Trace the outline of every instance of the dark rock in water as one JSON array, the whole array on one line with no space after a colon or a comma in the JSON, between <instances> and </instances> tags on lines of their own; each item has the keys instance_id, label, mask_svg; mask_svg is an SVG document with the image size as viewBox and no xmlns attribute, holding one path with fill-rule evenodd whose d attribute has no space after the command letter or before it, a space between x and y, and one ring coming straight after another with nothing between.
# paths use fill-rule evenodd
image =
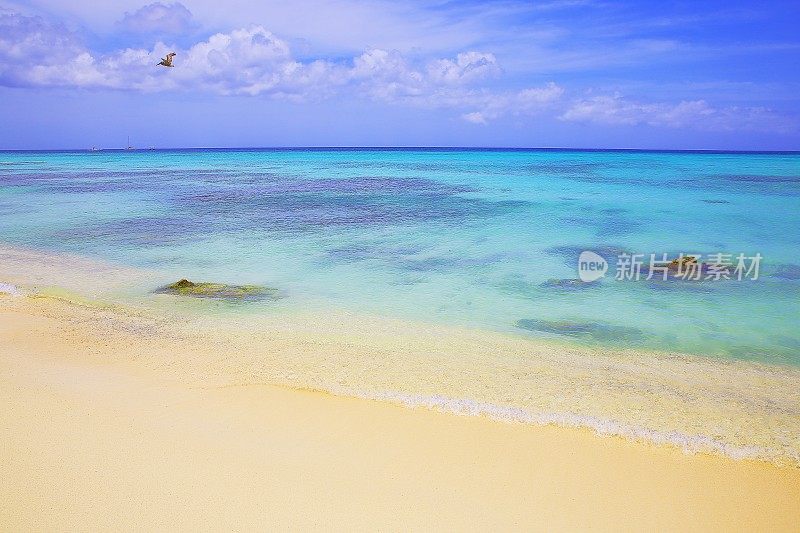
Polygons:
<instances>
[{"instance_id":1,"label":"dark rock in water","mask_svg":"<svg viewBox=\"0 0 800 533\"><path fill-rule=\"evenodd\" d=\"M598 286L600 281L586 282L577 279L568 278L563 279L552 278L538 285L543 288L567 290L580 290Z\"/></svg>"},{"instance_id":2,"label":"dark rock in water","mask_svg":"<svg viewBox=\"0 0 800 533\"><path fill-rule=\"evenodd\" d=\"M674 259L668 263L667 267L669 270L673 270L677 271L679 270L683 271L690 267L695 267L698 262L697 257L688 255Z\"/></svg>"},{"instance_id":3,"label":"dark rock in water","mask_svg":"<svg viewBox=\"0 0 800 533\"><path fill-rule=\"evenodd\" d=\"M695 256L688 255L679 257L672 260L665 264L659 260L657 255L656 260L660 263L653 265L651 277L651 266L649 262L649 255L646 255L641 266L641 275L655 282L666 281L691 281L696 282L705 281L707 276L714 276L712 264L702 262ZM728 274L729 278L733 276L733 272L735 265L728 267ZM666 279L664 279L664 268L666 268ZM723 277L719 279L727 279Z\"/></svg>"},{"instance_id":4,"label":"dark rock in water","mask_svg":"<svg viewBox=\"0 0 800 533\"><path fill-rule=\"evenodd\" d=\"M644 336L640 329L630 327L618 326L594 322L555 321L532 319L521 319L515 322L515 326L522 329L574 337L586 338L598 341L640 341Z\"/></svg>"},{"instance_id":5,"label":"dark rock in water","mask_svg":"<svg viewBox=\"0 0 800 533\"><path fill-rule=\"evenodd\" d=\"M161 294L173 294L177 295L228 300L249 300L278 299L284 296L278 289L254 285L231 285L205 282L195 283L184 278L174 283L160 288L154 292Z\"/></svg>"}]
</instances>

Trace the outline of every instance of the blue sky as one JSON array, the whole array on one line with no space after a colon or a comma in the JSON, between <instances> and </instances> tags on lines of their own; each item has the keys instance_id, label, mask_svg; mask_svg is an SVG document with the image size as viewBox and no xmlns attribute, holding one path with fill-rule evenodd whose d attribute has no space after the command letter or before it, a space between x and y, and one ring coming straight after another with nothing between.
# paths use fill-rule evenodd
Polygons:
<instances>
[{"instance_id":1,"label":"blue sky","mask_svg":"<svg viewBox=\"0 0 800 533\"><path fill-rule=\"evenodd\" d=\"M122 147L128 135L136 146L555 146L559 147L800 150L800 2L641 2L574 0L460 2L185 0L180 2L116 1L0 0L0 149ZM177 52L173 69L154 66L169 50Z\"/></svg>"}]
</instances>

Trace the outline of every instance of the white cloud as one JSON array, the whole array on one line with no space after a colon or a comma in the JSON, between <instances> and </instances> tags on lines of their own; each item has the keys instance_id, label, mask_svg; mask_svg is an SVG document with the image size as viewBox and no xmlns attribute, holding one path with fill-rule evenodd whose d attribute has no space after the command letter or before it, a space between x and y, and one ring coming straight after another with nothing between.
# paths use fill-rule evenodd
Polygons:
<instances>
[{"instance_id":1,"label":"white cloud","mask_svg":"<svg viewBox=\"0 0 800 533\"><path fill-rule=\"evenodd\" d=\"M659 102L653 103L643 103L616 94L595 96L575 101L561 116L561 120L617 125L638 125L643 124L662 127L728 131L741 130L786 131L795 129L795 124L789 119L780 116L772 110L762 107L715 107L702 100L686 100L676 103Z\"/></svg>"},{"instance_id":2,"label":"white cloud","mask_svg":"<svg viewBox=\"0 0 800 533\"><path fill-rule=\"evenodd\" d=\"M472 51L458 54L454 59L439 59L429 62L424 69L415 68L401 53L382 50L370 50L353 59L353 68L345 75L357 82L357 86L362 93L376 100L392 103L402 103L431 108L466 109L461 118L469 122L483 124L507 114L533 114L552 106L562 96L564 89L552 82L542 87L529 88L516 92L500 92L474 87L478 82L497 75L502 71L493 54Z\"/></svg>"},{"instance_id":3,"label":"white cloud","mask_svg":"<svg viewBox=\"0 0 800 533\"><path fill-rule=\"evenodd\" d=\"M428 74L431 80L435 82L449 84L460 84L479 80L500 74L501 70L494 55L490 53L472 52L459 53L455 59L441 59L433 61L427 67Z\"/></svg>"},{"instance_id":4,"label":"white cloud","mask_svg":"<svg viewBox=\"0 0 800 533\"><path fill-rule=\"evenodd\" d=\"M540 113L556 106L565 92L562 87L553 82L549 82L545 86L524 89L516 92L473 94L471 105L479 110L463 114L462 118L467 121L478 124L485 124L504 115L531 115Z\"/></svg>"},{"instance_id":5,"label":"white cloud","mask_svg":"<svg viewBox=\"0 0 800 533\"><path fill-rule=\"evenodd\" d=\"M25 65L46 66L56 66L72 60L85 51L79 39L64 27L56 24L49 24L39 17L26 17L13 13L0 11L0 84L13 86L25 84Z\"/></svg>"},{"instance_id":6,"label":"white cloud","mask_svg":"<svg viewBox=\"0 0 800 533\"><path fill-rule=\"evenodd\" d=\"M175 61L180 66L167 73L182 88L198 87L222 94L245 94L252 95L289 92L298 88L306 77L303 70L309 66L297 63L292 57L288 44L260 26L236 30L226 34L222 33L213 35L206 41L198 43L184 52L180 51Z\"/></svg>"},{"instance_id":7,"label":"white cloud","mask_svg":"<svg viewBox=\"0 0 800 533\"><path fill-rule=\"evenodd\" d=\"M218 34L184 49L177 49L158 41L151 49L126 49L107 54L95 54L83 46L75 36L48 25L40 19L18 16L5 21L4 38L0 42L0 83L44 87L104 88L150 92L177 90L199 90L225 95L258 95L304 100L345 92L388 103L463 110L465 119L472 122L485 123L507 113L534 113L560 99L563 89L553 83L539 88L531 88L516 92L493 92L475 85L500 74L501 69L494 54L476 51L461 52L453 58L436 59L418 65L396 50L370 49L348 61L301 61L295 58L288 43L259 25ZM174 69L155 66L161 57L173 50L177 52ZM22 61L23 48L29 55Z\"/></svg>"},{"instance_id":8,"label":"white cloud","mask_svg":"<svg viewBox=\"0 0 800 533\"><path fill-rule=\"evenodd\" d=\"M462 118L468 122L476 124L488 124L487 118L480 112L472 112L468 113L462 114Z\"/></svg>"},{"instance_id":9,"label":"white cloud","mask_svg":"<svg viewBox=\"0 0 800 533\"><path fill-rule=\"evenodd\" d=\"M427 81L421 73L413 68L402 54L396 51L389 51L378 49L371 49L353 59L352 68L348 69L345 76L357 84L360 89L374 99L393 102L410 99L421 96L426 85Z\"/></svg>"},{"instance_id":10,"label":"white cloud","mask_svg":"<svg viewBox=\"0 0 800 533\"><path fill-rule=\"evenodd\" d=\"M182 4L177 2L170 4L156 2L142 7L133 12L126 12L123 18L117 24L117 28L125 32L147 34L157 33L164 34L177 34L192 29L196 24L190 11Z\"/></svg>"},{"instance_id":11,"label":"white cloud","mask_svg":"<svg viewBox=\"0 0 800 533\"><path fill-rule=\"evenodd\" d=\"M496 75L501 71L493 54L475 51L461 52L454 58L440 58L418 65L397 51L371 49L351 59L302 61L294 57L289 43L259 25L216 34L185 49L158 42L151 49L131 48L98 55L82 45L76 36L62 28L48 24L39 18L14 15L0 18L0 84L48 87L104 88L153 92L172 90L205 91L225 95L261 95L299 100L322 97L346 91L384 102L456 108L487 102L493 98L468 87ZM172 69L155 66L161 57L171 51L177 52ZM149 13L161 10L161 4L152 4L144 8ZM130 17L144 16L141 10Z\"/></svg>"},{"instance_id":12,"label":"white cloud","mask_svg":"<svg viewBox=\"0 0 800 533\"><path fill-rule=\"evenodd\" d=\"M452 108L472 106L487 99L484 91L471 88L479 82L496 75L501 71L493 54L473 51L458 54L455 58L437 59L429 62L423 67L418 67L397 51L389 51L378 49L372 49L354 58L352 68L344 74L354 82L361 92L376 100L394 103L404 103L427 107L448 107Z\"/></svg>"},{"instance_id":13,"label":"white cloud","mask_svg":"<svg viewBox=\"0 0 800 533\"><path fill-rule=\"evenodd\" d=\"M302 101L338 95L362 97L392 104L455 110L467 123L485 124L504 116L528 116L547 112L566 121L627 125L644 124L659 127L729 130L741 129L791 130L797 125L768 109L756 107L715 107L702 100L685 100L677 103L637 101L617 94L590 96L568 102L564 100L565 89L554 82L514 91L490 89L492 80L503 72L494 54L480 51L465 51L448 58L418 61L395 50L372 48L351 58L299 60L287 41L258 25L210 35L207 39L182 48L159 41L150 48L128 48L104 54L91 51L74 32L39 18L0 11L0 85L128 90L146 92L175 91L203 91L216 94L258 96ZM142 31L160 26L162 8L181 9L180 3L167 6L156 2L128 16L131 27L141 23ZM156 67L160 58L170 51L176 51L175 68Z\"/></svg>"},{"instance_id":14,"label":"white cloud","mask_svg":"<svg viewBox=\"0 0 800 533\"><path fill-rule=\"evenodd\" d=\"M197 90L226 94L305 96L334 84L337 77L334 65L323 61L299 62L294 59L287 43L260 26L216 34L184 50L159 42L151 49L124 49L108 54L96 54L81 45L74 35L37 18L14 15L0 18L0 84L9 85L55 87L104 88L153 92L167 90ZM156 66L161 57L172 50L176 51L175 68L169 69Z\"/></svg>"},{"instance_id":15,"label":"white cloud","mask_svg":"<svg viewBox=\"0 0 800 533\"><path fill-rule=\"evenodd\" d=\"M520 91L516 96L516 105L517 109L522 111L539 108L539 106L549 104L560 98L564 92L563 88L552 82L540 88L531 88Z\"/></svg>"}]
</instances>

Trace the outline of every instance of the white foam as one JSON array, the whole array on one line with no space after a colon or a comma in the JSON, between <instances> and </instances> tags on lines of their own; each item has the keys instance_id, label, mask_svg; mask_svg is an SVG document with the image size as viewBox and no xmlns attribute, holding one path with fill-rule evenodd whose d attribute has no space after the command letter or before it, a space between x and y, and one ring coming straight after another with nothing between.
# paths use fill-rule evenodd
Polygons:
<instances>
[{"instance_id":1,"label":"white foam","mask_svg":"<svg viewBox=\"0 0 800 533\"><path fill-rule=\"evenodd\" d=\"M758 459L782 464L788 461L800 466L800 456L792 451L766 448L758 446L736 446L705 435L690 435L675 431L671 432L663 432L596 417L569 413L533 413L521 408L497 405L468 399L450 398L438 395L425 396L394 392L367 392L337 391L331 390L332 393L398 404L412 408L424 408L466 416L482 416L495 420L504 422L591 429L599 435L616 436L662 445L670 445L675 446L690 454L701 453L716 453L735 459Z\"/></svg>"},{"instance_id":2,"label":"white foam","mask_svg":"<svg viewBox=\"0 0 800 533\"><path fill-rule=\"evenodd\" d=\"M7 294L13 296L20 296L21 294L20 290L15 286L11 284L5 283L0 283L0 294Z\"/></svg>"}]
</instances>

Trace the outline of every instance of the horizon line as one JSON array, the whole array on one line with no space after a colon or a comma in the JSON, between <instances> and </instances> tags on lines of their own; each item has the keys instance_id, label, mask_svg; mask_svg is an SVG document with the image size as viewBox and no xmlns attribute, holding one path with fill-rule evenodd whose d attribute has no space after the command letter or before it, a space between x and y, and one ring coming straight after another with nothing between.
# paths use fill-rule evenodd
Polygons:
<instances>
[{"instance_id":1,"label":"horizon line","mask_svg":"<svg viewBox=\"0 0 800 533\"><path fill-rule=\"evenodd\" d=\"M339 146L209 146L161 147L131 148L122 147L116 148L0 148L0 153L5 152L136 152L191 150L288 150L316 150L320 151L331 150L372 150L376 151L405 150L434 151L438 150L483 151L608 151L633 152L672 152L717 153L761 153L784 154L800 154L800 150L751 149L691 148L639 148L627 147L609 148L595 147L591 148L579 147L544 146L536 147L514 146L415 146L409 145L387 146L370 146L343 145Z\"/></svg>"}]
</instances>

